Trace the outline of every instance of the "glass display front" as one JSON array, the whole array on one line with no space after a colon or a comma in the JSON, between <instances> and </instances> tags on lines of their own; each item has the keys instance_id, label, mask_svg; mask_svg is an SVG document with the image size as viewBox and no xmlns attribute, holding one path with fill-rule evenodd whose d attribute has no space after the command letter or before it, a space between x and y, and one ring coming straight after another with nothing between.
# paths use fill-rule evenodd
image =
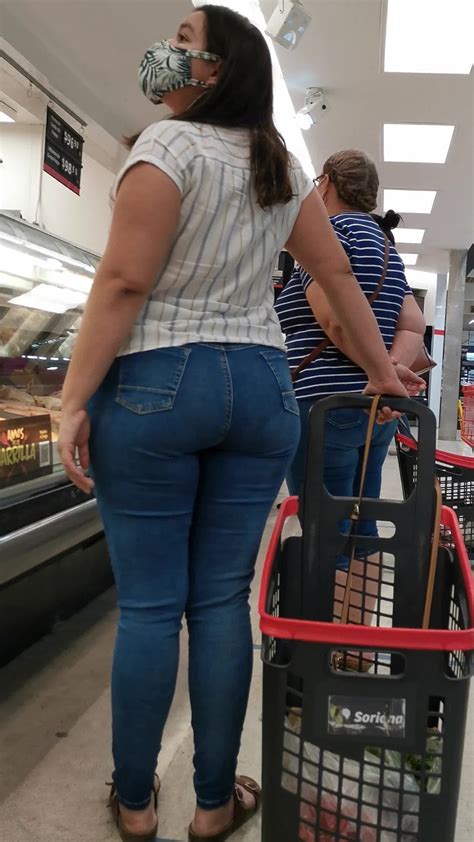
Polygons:
<instances>
[{"instance_id":1,"label":"glass display front","mask_svg":"<svg viewBox=\"0 0 474 842\"><path fill-rule=\"evenodd\" d=\"M24 483L28 483L33 489L45 482L44 478L61 470L57 450L57 443L61 409L61 392L71 352L99 258L50 235L11 216L0 214L0 500Z\"/></svg>"}]
</instances>

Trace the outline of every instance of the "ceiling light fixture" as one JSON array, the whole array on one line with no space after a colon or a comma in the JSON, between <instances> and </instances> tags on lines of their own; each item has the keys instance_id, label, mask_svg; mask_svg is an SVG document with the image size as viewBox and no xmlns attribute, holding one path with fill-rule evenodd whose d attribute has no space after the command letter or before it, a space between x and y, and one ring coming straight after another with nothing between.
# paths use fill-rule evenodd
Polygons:
<instances>
[{"instance_id":1,"label":"ceiling light fixture","mask_svg":"<svg viewBox=\"0 0 474 842\"><path fill-rule=\"evenodd\" d=\"M416 229L402 228L398 228L393 231L397 243L418 244L422 243L425 232L425 229Z\"/></svg>"},{"instance_id":2,"label":"ceiling light fixture","mask_svg":"<svg viewBox=\"0 0 474 842\"><path fill-rule=\"evenodd\" d=\"M399 255L403 261L406 267L407 266L412 266L416 265L418 258L419 254L409 253L403 253L399 252Z\"/></svg>"},{"instance_id":3,"label":"ceiling light fixture","mask_svg":"<svg viewBox=\"0 0 474 842\"><path fill-rule=\"evenodd\" d=\"M384 161L391 162L436 163L445 164L454 132L454 125L416 124L384 124Z\"/></svg>"},{"instance_id":4,"label":"ceiling light fixture","mask_svg":"<svg viewBox=\"0 0 474 842\"><path fill-rule=\"evenodd\" d=\"M472 34L474 30L474 3L470 0L452 0L445 2L430 0L388 0L384 68L386 72L415 73L470 74L474 56L472 45Z\"/></svg>"},{"instance_id":5,"label":"ceiling light fixture","mask_svg":"<svg viewBox=\"0 0 474 842\"><path fill-rule=\"evenodd\" d=\"M427 214L431 213L436 195L436 191L420 190L390 189L384 189L384 213L392 208L401 213L418 213Z\"/></svg>"},{"instance_id":6,"label":"ceiling light fixture","mask_svg":"<svg viewBox=\"0 0 474 842\"><path fill-rule=\"evenodd\" d=\"M296 121L299 128L306 131L316 125L321 114L327 110L327 106L325 101L323 92L320 88L314 87L310 87L306 89L305 102L304 106L296 113Z\"/></svg>"},{"instance_id":7,"label":"ceiling light fixture","mask_svg":"<svg viewBox=\"0 0 474 842\"><path fill-rule=\"evenodd\" d=\"M424 289L429 289L436 285L437 279L437 273L413 269L408 269L406 272L406 278L412 287Z\"/></svg>"}]
</instances>

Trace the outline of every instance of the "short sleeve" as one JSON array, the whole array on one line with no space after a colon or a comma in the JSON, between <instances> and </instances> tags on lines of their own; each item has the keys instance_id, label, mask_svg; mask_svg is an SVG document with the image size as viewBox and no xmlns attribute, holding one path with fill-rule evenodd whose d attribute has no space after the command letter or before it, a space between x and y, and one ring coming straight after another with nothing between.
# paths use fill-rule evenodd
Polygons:
<instances>
[{"instance_id":1,"label":"short sleeve","mask_svg":"<svg viewBox=\"0 0 474 842\"><path fill-rule=\"evenodd\" d=\"M164 120L150 126L144 130L133 147L125 164L117 176L112 192L112 200L116 199L118 188L125 174L135 165L141 162L147 162L157 167L170 177L183 195L185 193L191 176L191 167L194 156L194 140L186 130L186 123L180 121Z\"/></svg>"},{"instance_id":2,"label":"short sleeve","mask_svg":"<svg viewBox=\"0 0 474 842\"><path fill-rule=\"evenodd\" d=\"M315 188L313 180L307 175L297 158L291 155L292 171L292 176L295 186L295 192L299 200L300 204L308 197Z\"/></svg>"},{"instance_id":3,"label":"short sleeve","mask_svg":"<svg viewBox=\"0 0 474 842\"><path fill-rule=\"evenodd\" d=\"M305 293L310 285L313 281L312 277L307 271L302 268L304 267L299 266L298 271L300 279L303 289Z\"/></svg>"},{"instance_id":4,"label":"short sleeve","mask_svg":"<svg viewBox=\"0 0 474 842\"><path fill-rule=\"evenodd\" d=\"M333 228L337 237L339 241L343 247L348 257L351 262L352 254L352 249L351 244L350 237L346 231L340 226L337 223L333 222Z\"/></svg>"}]
</instances>

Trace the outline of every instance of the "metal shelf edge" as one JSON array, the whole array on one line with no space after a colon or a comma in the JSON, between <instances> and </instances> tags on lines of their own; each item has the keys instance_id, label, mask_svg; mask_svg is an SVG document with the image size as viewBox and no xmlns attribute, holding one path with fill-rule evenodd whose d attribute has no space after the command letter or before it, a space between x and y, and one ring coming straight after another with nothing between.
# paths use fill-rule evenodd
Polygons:
<instances>
[{"instance_id":1,"label":"metal shelf edge","mask_svg":"<svg viewBox=\"0 0 474 842\"><path fill-rule=\"evenodd\" d=\"M95 500L90 500L73 508L58 513L0 538L0 587L15 578L39 566L49 559L102 532L103 528Z\"/></svg>"}]
</instances>

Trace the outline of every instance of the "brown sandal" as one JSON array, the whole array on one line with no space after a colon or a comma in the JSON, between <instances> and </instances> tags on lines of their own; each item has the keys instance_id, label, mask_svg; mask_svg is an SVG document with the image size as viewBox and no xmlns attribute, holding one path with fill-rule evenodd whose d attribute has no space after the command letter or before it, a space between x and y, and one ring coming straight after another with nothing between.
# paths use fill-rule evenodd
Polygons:
<instances>
[{"instance_id":1,"label":"brown sandal","mask_svg":"<svg viewBox=\"0 0 474 842\"><path fill-rule=\"evenodd\" d=\"M261 800L261 789L253 779L245 776L237 776L233 795L234 801L234 815L231 824L225 829L216 835L208 836L199 836L193 832L192 825L190 825L188 838L189 842L224 842L249 820L255 816L259 809ZM241 792L242 789L254 796L255 800L255 808L249 809L244 806L243 799Z\"/></svg>"},{"instance_id":2,"label":"brown sandal","mask_svg":"<svg viewBox=\"0 0 474 842\"><path fill-rule=\"evenodd\" d=\"M116 790L115 785L111 784L111 791L108 805L111 810L115 823L118 829L123 842L155 842L158 831L158 820L153 830L145 834L137 834L129 832L124 828L120 812L120 805ZM161 785L159 777L155 774L155 780L153 790L153 796L155 811L157 810L158 804L158 798Z\"/></svg>"}]
</instances>

